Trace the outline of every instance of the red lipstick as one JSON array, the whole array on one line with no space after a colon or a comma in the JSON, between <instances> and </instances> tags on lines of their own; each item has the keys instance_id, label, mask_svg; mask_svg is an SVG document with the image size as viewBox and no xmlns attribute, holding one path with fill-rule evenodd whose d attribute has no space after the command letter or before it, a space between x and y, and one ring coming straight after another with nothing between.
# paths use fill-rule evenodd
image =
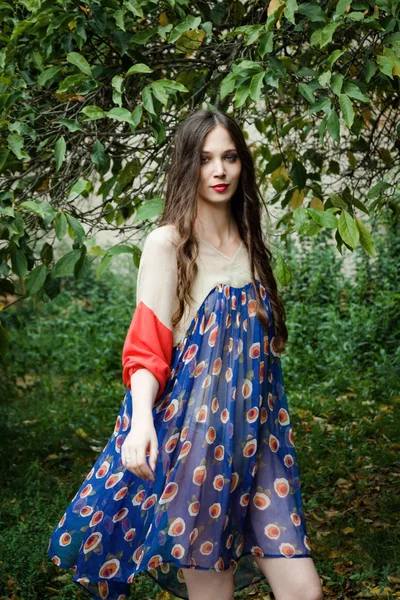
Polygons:
<instances>
[{"instance_id":1,"label":"red lipstick","mask_svg":"<svg viewBox=\"0 0 400 600\"><path fill-rule=\"evenodd\" d=\"M218 193L222 193L223 192L228 188L229 184L218 184L214 186L212 186L214 190L218 192Z\"/></svg>"}]
</instances>

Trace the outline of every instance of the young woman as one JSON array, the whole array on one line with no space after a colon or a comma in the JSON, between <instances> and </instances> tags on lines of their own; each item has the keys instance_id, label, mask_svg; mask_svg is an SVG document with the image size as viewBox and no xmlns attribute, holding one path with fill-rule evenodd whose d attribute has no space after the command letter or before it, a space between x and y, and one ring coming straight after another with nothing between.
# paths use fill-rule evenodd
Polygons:
<instances>
[{"instance_id":1,"label":"young woman","mask_svg":"<svg viewBox=\"0 0 400 600\"><path fill-rule=\"evenodd\" d=\"M146 237L138 273L136 307L122 350L123 377L127 390L112 436L52 534L48 551L55 565L75 569L74 580L95 599L124 600L137 573L144 571L178 598L232 600L234 592L266 577L277 600L320 600L324 596L312 557L303 509L298 465L280 361L287 337L284 311L270 264L271 255L263 239L261 220L261 196L256 183L253 160L237 122L223 112L200 110L190 115L178 130L167 179L166 202L159 226Z\"/></svg>"}]
</instances>

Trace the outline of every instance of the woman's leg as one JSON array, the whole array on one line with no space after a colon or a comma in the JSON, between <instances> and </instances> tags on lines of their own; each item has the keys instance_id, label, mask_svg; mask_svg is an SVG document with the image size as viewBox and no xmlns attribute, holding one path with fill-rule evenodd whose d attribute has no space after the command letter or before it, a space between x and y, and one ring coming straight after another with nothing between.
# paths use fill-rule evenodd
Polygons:
<instances>
[{"instance_id":1,"label":"woman's leg","mask_svg":"<svg viewBox=\"0 0 400 600\"><path fill-rule=\"evenodd\" d=\"M233 580L233 572L231 568L224 571L206 570L182 568L189 595L189 600L233 600L234 587Z\"/></svg>"},{"instance_id":2,"label":"woman's leg","mask_svg":"<svg viewBox=\"0 0 400 600\"><path fill-rule=\"evenodd\" d=\"M267 579L276 600L323 600L323 592L319 577L313 561L311 557L296 558L264 557L259 557L255 556L254 558L263 573Z\"/></svg>"}]
</instances>

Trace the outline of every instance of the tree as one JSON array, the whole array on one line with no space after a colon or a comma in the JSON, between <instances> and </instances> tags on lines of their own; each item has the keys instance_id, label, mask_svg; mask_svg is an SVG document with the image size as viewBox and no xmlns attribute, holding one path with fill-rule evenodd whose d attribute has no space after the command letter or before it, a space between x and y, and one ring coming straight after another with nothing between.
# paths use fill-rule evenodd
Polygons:
<instances>
[{"instance_id":1,"label":"tree","mask_svg":"<svg viewBox=\"0 0 400 600\"><path fill-rule=\"evenodd\" d=\"M119 228L128 242L145 220L155 217L162 209L160 178L176 126L191 109L204 105L231 112L244 127L254 124L264 140L253 148L260 183L266 193L273 192L270 202L286 210L276 225L283 238L295 232L302 236L315 235L324 228L334 229L339 252L360 245L374 256L373 239L361 216L377 214L385 206L398 216L400 127L399 104L400 50L399 0L347 0L298 3L294 0L208 2L183 0L154 1L150 0L21 0L0 2L2 26L0 60L1 145L0 152L0 294L14 293L17 282L22 280L21 297L34 296L48 301L60 292L60 281L67 276L84 277L91 262L96 259L99 278L115 253L130 252L137 267L141 250L133 243L120 244L107 251L97 247L87 249L88 229ZM67 236L73 240L72 249L55 261L53 245ZM102 199L97 209L87 209L84 200L93 191ZM284 284L287 270L279 254L276 275ZM4 357L8 337L0 322L0 347Z\"/></svg>"}]
</instances>

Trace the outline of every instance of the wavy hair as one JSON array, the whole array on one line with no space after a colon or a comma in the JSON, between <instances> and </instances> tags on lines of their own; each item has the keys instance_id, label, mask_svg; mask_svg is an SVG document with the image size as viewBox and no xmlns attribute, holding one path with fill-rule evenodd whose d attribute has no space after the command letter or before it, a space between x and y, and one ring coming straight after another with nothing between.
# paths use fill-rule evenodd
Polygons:
<instances>
[{"instance_id":1,"label":"wavy hair","mask_svg":"<svg viewBox=\"0 0 400 600\"><path fill-rule=\"evenodd\" d=\"M261 219L261 203L269 214L257 184L253 159L241 129L233 118L218 110L200 110L194 111L179 127L176 134L170 162L166 172L166 199L164 209L160 217L159 226L172 224L176 227L180 238L176 248L179 309L173 315L172 323L174 327L183 316L185 305L192 302L191 287L198 270L196 262L199 251L199 244L194 227L197 211L197 201L200 179L201 152L207 134L218 125L223 126L229 133L236 147L242 166L239 184L230 201L232 214L235 220L242 240L248 252L251 269L251 278L256 296L256 315L263 327L267 328L269 324L268 316L262 304L259 290L255 280L255 269L268 293L274 325L275 349L278 353L283 351L288 338L285 310L280 297L271 265L272 254L263 238Z\"/></svg>"}]
</instances>

